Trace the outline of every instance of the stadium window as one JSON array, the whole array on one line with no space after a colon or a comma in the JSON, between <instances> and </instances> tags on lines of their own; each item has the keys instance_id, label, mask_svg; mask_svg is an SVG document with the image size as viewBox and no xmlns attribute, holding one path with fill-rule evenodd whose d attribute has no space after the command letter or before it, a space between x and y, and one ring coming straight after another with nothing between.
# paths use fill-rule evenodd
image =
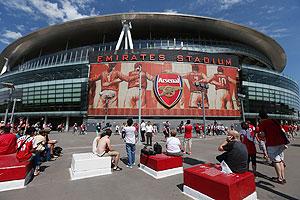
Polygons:
<instances>
[{"instance_id":1,"label":"stadium window","mask_svg":"<svg viewBox=\"0 0 300 200\"><path fill-rule=\"evenodd\" d=\"M64 93L68 93L72 92L72 89L64 89Z\"/></svg>"},{"instance_id":2,"label":"stadium window","mask_svg":"<svg viewBox=\"0 0 300 200\"><path fill-rule=\"evenodd\" d=\"M57 90L58 89L63 88L63 85L56 85Z\"/></svg>"},{"instance_id":3,"label":"stadium window","mask_svg":"<svg viewBox=\"0 0 300 200\"><path fill-rule=\"evenodd\" d=\"M75 102L79 102L80 100L80 98L72 98L72 101Z\"/></svg>"},{"instance_id":4,"label":"stadium window","mask_svg":"<svg viewBox=\"0 0 300 200\"><path fill-rule=\"evenodd\" d=\"M81 93L73 93L73 97L80 97L81 95Z\"/></svg>"},{"instance_id":5,"label":"stadium window","mask_svg":"<svg viewBox=\"0 0 300 200\"><path fill-rule=\"evenodd\" d=\"M64 93L64 97L72 97L72 93Z\"/></svg>"},{"instance_id":6,"label":"stadium window","mask_svg":"<svg viewBox=\"0 0 300 200\"><path fill-rule=\"evenodd\" d=\"M71 102L73 100L70 98L64 98L64 102Z\"/></svg>"},{"instance_id":7,"label":"stadium window","mask_svg":"<svg viewBox=\"0 0 300 200\"><path fill-rule=\"evenodd\" d=\"M55 101L58 102L63 102L63 98L56 98Z\"/></svg>"},{"instance_id":8,"label":"stadium window","mask_svg":"<svg viewBox=\"0 0 300 200\"><path fill-rule=\"evenodd\" d=\"M41 103L47 103L47 99L43 99L42 98Z\"/></svg>"},{"instance_id":9,"label":"stadium window","mask_svg":"<svg viewBox=\"0 0 300 200\"><path fill-rule=\"evenodd\" d=\"M56 93L63 93L65 91L63 89L60 89L56 90Z\"/></svg>"},{"instance_id":10,"label":"stadium window","mask_svg":"<svg viewBox=\"0 0 300 200\"><path fill-rule=\"evenodd\" d=\"M73 88L73 92L81 92L81 88Z\"/></svg>"},{"instance_id":11,"label":"stadium window","mask_svg":"<svg viewBox=\"0 0 300 200\"><path fill-rule=\"evenodd\" d=\"M56 97L63 97L63 94L56 94Z\"/></svg>"},{"instance_id":12,"label":"stadium window","mask_svg":"<svg viewBox=\"0 0 300 200\"><path fill-rule=\"evenodd\" d=\"M48 103L54 103L55 101L55 99L48 99Z\"/></svg>"},{"instance_id":13,"label":"stadium window","mask_svg":"<svg viewBox=\"0 0 300 200\"><path fill-rule=\"evenodd\" d=\"M55 90L48 90L48 93L51 94L55 93ZM46 92L47 92L47 91L46 90Z\"/></svg>"},{"instance_id":14,"label":"stadium window","mask_svg":"<svg viewBox=\"0 0 300 200\"><path fill-rule=\"evenodd\" d=\"M48 92L48 90L43 90L42 89L41 94L47 94Z\"/></svg>"},{"instance_id":15,"label":"stadium window","mask_svg":"<svg viewBox=\"0 0 300 200\"><path fill-rule=\"evenodd\" d=\"M49 93L48 98L55 98L55 94L50 94Z\"/></svg>"},{"instance_id":16,"label":"stadium window","mask_svg":"<svg viewBox=\"0 0 300 200\"><path fill-rule=\"evenodd\" d=\"M40 102L40 100L35 100L34 103L39 104Z\"/></svg>"},{"instance_id":17,"label":"stadium window","mask_svg":"<svg viewBox=\"0 0 300 200\"><path fill-rule=\"evenodd\" d=\"M55 89L55 85L49 85L49 91L51 89Z\"/></svg>"}]
</instances>

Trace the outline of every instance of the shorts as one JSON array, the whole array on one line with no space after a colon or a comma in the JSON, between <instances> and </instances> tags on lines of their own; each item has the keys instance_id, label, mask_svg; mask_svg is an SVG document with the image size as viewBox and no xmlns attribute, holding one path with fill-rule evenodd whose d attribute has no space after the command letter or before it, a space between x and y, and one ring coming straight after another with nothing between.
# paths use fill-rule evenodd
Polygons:
<instances>
[{"instance_id":1,"label":"shorts","mask_svg":"<svg viewBox=\"0 0 300 200\"><path fill-rule=\"evenodd\" d=\"M105 153L101 156L103 157L114 156L118 156L119 154L119 152L115 151L110 151Z\"/></svg>"},{"instance_id":2,"label":"shorts","mask_svg":"<svg viewBox=\"0 0 300 200\"><path fill-rule=\"evenodd\" d=\"M267 147L267 151L270 159L272 162L280 162L284 160L284 152L283 152L285 149L284 145L279 145L275 146L271 146Z\"/></svg>"}]
</instances>

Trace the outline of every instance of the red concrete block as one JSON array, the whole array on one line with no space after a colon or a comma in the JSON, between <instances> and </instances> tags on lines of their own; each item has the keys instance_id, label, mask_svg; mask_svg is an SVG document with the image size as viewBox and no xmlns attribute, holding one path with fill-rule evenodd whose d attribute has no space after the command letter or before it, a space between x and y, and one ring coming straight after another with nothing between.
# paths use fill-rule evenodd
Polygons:
<instances>
[{"instance_id":1,"label":"red concrete block","mask_svg":"<svg viewBox=\"0 0 300 200\"><path fill-rule=\"evenodd\" d=\"M181 167L183 166L183 162L182 157L168 156L164 154L151 155L151 156L143 154L141 154L140 157L140 163L156 171L160 171L174 168Z\"/></svg>"},{"instance_id":2,"label":"red concrete block","mask_svg":"<svg viewBox=\"0 0 300 200\"><path fill-rule=\"evenodd\" d=\"M31 163L27 161L23 162L19 162L16 157L16 154L10 154L8 155L1 155L0 158L0 182L25 179L25 178L28 172L29 173L32 168L32 167Z\"/></svg>"},{"instance_id":3,"label":"red concrete block","mask_svg":"<svg viewBox=\"0 0 300 200\"><path fill-rule=\"evenodd\" d=\"M185 185L193 189L214 199L219 200L241 200L245 198L255 192L256 188L255 183L255 178L253 173L248 172L241 174L226 174L221 172L215 165L211 164L204 164L202 165L198 165L184 170L184 185Z\"/></svg>"}]
</instances>

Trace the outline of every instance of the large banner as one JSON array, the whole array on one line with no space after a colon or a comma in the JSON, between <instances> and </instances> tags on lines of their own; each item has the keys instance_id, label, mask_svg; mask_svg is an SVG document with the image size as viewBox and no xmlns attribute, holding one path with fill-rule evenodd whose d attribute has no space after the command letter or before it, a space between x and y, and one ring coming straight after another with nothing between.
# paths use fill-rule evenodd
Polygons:
<instances>
[{"instance_id":1,"label":"large banner","mask_svg":"<svg viewBox=\"0 0 300 200\"><path fill-rule=\"evenodd\" d=\"M238 73L236 67L221 65L182 62L156 61L148 61L134 62L129 61L125 62L106 62L90 64L88 116L106 115L105 114L116 116L134 116L138 115L139 95L139 81L141 77L141 103L143 116L202 116L202 107L203 102L206 108L206 116L229 116L236 117L240 116L239 108L237 100L237 79ZM194 84L197 83L204 83L209 86L207 90L202 91ZM204 98L204 103L202 100L202 93Z\"/></svg>"}]
</instances>

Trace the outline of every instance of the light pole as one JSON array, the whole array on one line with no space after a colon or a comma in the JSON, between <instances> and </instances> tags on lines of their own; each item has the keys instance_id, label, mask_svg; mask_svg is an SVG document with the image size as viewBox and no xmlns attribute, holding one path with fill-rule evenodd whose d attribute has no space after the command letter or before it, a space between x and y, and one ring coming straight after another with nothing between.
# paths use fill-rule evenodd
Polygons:
<instances>
[{"instance_id":1,"label":"light pole","mask_svg":"<svg viewBox=\"0 0 300 200\"><path fill-rule=\"evenodd\" d=\"M3 87L9 88L9 95L6 109L5 114L4 122L6 125L7 121L9 108L10 104L13 91L14 91L15 87L13 83L3 82L1 83Z\"/></svg>"},{"instance_id":2,"label":"light pole","mask_svg":"<svg viewBox=\"0 0 300 200\"><path fill-rule=\"evenodd\" d=\"M204 131L203 129L204 133L204 138L206 138L206 124L205 111L204 98L205 92L209 87L207 83L202 83L198 81L194 83L196 87L200 89L202 98L202 103L201 101L202 106L203 118Z\"/></svg>"},{"instance_id":3,"label":"light pole","mask_svg":"<svg viewBox=\"0 0 300 200\"><path fill-rule=\"evenodd\" d=\"M100 92L100 96L104 98L105 102L105 113L104 126L106 126L107 120L108 110L108 106L109 100L115 97L115 94L109 94L111 95L107 94L109 95L104 95L103 92Z\"/></svg>"},{"instance_id":4,"label":"light pole","mask_svg":"<svg viewBox=\"0 0 300 200\"><path fill-rule=\"evenodd\" d=\"M20 102L23 100L15 98L14 98L13 102L13 106L11 115L10 120L10 124L13 124L14 120L13 120L15 108L16 106L16 102Z\"/></svg>"},{"instance_id":5,"label":"light pole","mask_svg":"<svg viewBox=\"0 0 300 200\"><path fill-rule=\"evenodd\" d=\"M141 105L142 101L141 96L141 92L142 88L141 85L142 79L141 81L142 77L142 67L143 66L139 65L139 95L138 110L139 108L138 113L138 119L139 123L138 130L138 144L141 144Z\"/></svg>"},{"instance_id":6,"label":"light pole","mask_svg":"<svg viewBox=\"0 0 300 200\"><path fill-rule=\"evenodd\" d=\"M238 96L241 103L241 107L242 115L243 122L245 122L244 107L243 102L246 96L246 95L239 93L236 95Z\"/></svg>"}]
</instances>

